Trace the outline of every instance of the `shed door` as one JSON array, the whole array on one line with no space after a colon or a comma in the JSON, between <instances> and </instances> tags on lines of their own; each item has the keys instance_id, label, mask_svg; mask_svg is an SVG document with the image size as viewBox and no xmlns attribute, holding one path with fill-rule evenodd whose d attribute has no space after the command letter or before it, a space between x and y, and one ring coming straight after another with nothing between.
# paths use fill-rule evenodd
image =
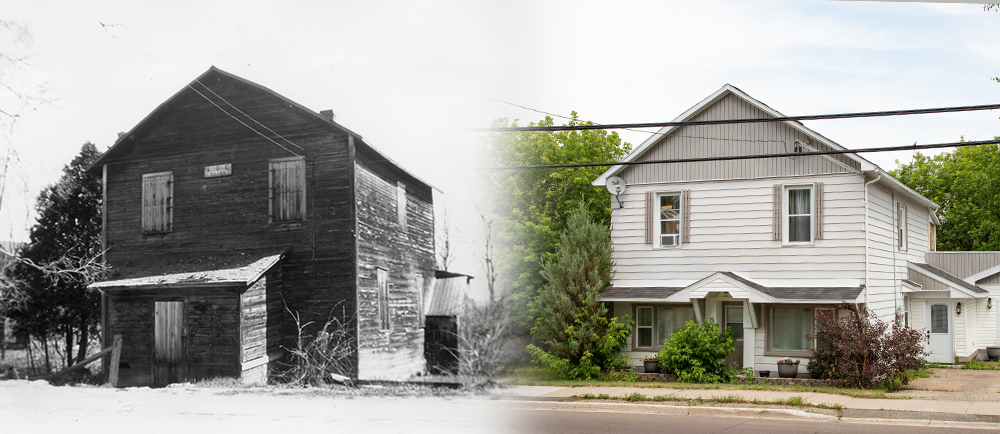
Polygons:
<instances>
[{"instance_id":1,"label":"shed door","mask_svg":"<svg viewBox=\"0 0 1000 434\"><path fill-rule=\"evenodd\" d=\"M184 326L184 301L161 301L155 302L154 317L154 349L153 382L154 386L164 386L171 383L185 382L186 370L183 344Z\"/></svg>"},{"instance_id":2,"label":"shed door","mask_svg":"<svg viewBox=\"0 0 1000 434\"><path fill-rule=\"evenodd\" d=\"M927 334L928 340L927 350L931 353L926 360L930 362L950 364L954 362L952 339L951 308L951 301L928 301L927 306L928 330Z\"/></svg>"}]
</instances>

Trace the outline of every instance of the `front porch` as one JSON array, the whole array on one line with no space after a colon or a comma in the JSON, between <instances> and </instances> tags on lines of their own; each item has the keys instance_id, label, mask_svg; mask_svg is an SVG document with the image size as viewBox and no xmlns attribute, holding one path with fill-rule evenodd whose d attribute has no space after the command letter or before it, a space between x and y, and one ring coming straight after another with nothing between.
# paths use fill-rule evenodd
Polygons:
<instances>
[{"instance_id":1,"label":"front porch","mask_svg":"<svg viewBox=\"0 0 1000 434\"><path fill-rule=\"evenodd\" d=\"M717 272L687 286L641 287L610 287L601 292L602 301L611 303L613 315L620 318L627 315L636 321L630 343L620 352L630 358L637 372L642 371L641 365L644 358L659 351L662 343L688 320L702 321L706 318L714 318L722 331L727 327L734 331L735 349L725 362L739 368L749 367L756 373L762 370L777 372L777 360L787 357L800 360L799 375L807 374L806 367L814 343L805 336L812 333L816 311L830 309L843 302L857 303L865 287L770 287L761 285L730 272Z\"/></svg>"}]
</instances>

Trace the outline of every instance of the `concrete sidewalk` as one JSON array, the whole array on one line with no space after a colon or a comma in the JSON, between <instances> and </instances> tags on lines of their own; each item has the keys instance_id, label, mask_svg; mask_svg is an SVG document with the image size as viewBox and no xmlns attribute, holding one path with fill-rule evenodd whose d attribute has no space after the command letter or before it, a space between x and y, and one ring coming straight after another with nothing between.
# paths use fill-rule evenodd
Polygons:
<instances>
[{"instance_id":1,"label":"concrete sidewalk","mask_svg":"<svg viewBox=\"0 0 1000 434\"><path fill-rule=\"evenodd\" d=\"M666 396L684 400L701 398L705 399L737 396L747 400L773 401L797 397L801 397L807 404L831 406L839 405L841 409L940 413L983 416L1000 416L1000 402L943 401L939 400L905 399L869 399L822 393L742 390L705 390L631 387L573 387L569 388L540 386L515 386L497 391L503 397L513 399L528 399L552 401L588 394L596 396L604 394L611 398L623 398L636 392L647 397Z\"/></svg>"}]
</instances>

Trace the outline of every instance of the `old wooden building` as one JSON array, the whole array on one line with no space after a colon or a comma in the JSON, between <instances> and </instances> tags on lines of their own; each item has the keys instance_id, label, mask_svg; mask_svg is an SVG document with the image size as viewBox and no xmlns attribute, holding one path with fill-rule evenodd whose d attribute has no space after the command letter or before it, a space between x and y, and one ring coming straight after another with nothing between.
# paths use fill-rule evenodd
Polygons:
<instances>
[{"instance_id":1,"label":"old wooden building","mask_svg":"<svg viewBox=\"0 0 1000 434\"><path fill-rule=\"evenodd\" d=\"M386 157L354 132L335 122L332 111L314 112L266 88L212 67L162 104L125 135L89 170L103 175L106 261L112 270L107 280L91 285L102 292L102 322L105 344L116 334L124 335L119 385L158 385L221 376L259 382L280 368L297 339L297 323L321 325L334 318L349 328L353 352L346 375L357 378L402 379L425 369L422 296L433 280L434 250L432 187Z\"/></svg>"}]
</instances>

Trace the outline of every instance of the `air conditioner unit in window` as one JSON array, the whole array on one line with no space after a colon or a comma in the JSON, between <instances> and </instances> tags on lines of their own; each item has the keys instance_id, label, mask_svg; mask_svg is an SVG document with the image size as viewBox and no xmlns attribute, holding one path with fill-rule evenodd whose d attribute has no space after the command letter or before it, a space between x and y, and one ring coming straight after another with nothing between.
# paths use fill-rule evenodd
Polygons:
<instances>
[{"instance_id":1,"label":"air conditioner unit in window","mask_svg":"<svg viewBox=\"0 0 1000 434\"><path fill-rule=\"evenodd\" d=\"M679 235L661 235L661 246L679 246Z\"/></svg>"}]
</instances>

